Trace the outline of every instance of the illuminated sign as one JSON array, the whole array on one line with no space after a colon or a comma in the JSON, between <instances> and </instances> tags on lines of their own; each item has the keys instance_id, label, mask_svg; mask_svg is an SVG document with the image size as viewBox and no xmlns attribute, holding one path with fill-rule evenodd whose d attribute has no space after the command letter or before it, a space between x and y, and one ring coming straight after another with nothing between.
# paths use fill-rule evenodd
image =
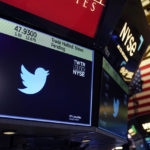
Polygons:
<instances>
[{"instance_id":1,"label":"illuminated sign","mask_svg":"<svg viewBox=\"0 0 150 150\"><path fill-rule=\"evenodd\" d=\"M23 0L12 0L14 1L6 0L2 0L2 2L4 2L17 8L21 9L30 13L36 15L45 19L53 22L73 30L81 33L90 37L94 37L97 29L98 24L100 20L104 7L106 0L60 0L62 1L54 0L28 0L29 1Z\"/></svg>"},{"instance_id":2,"label":"illuminated sign","mask_svg":"<svg viewBox=\"0 0 150 150\"><path fill-rule=\"evenodd\" d=\"M111 33L111 38L108 43L105 47L103 51L104 51L106 57L113 66L116 71L119 72L123 79L128 83L132 80L134 74L138 68L139 64L146 49L149 43L149 39L146 37L149 37L149 32L147 32L148 25L144 17L143 10L139 1L134 0L134 2L132 1L127 1L122 11L122 14L115 27Z\"/></svg>"},{"instance_id":3,"label":"illuminated sign","mask_svg":"<svg viewBox=\"0 0 150 150\"><path fill-rule=\"evenodd\" d=\"M137 42L135 37L133 33L132 33L130 28L127 23L128 22L125 22L120 32L119 36L115 35L114 35L113 39L114 38L115 41L117 38L118 36L121 40L122 43L123 41L123 45L119 43L121 42L117 41L116 41L117 45L118 46L116 46L118 50L126 62L130 61L129 60L128 54L131 57L133 57L138 50L139 52L141 48L144 41L143 37L144 36L140 35L138 42ZM124 49L125 47L125 51Z\"/></svg>"},{"instance_id":4,"label":"illuminated sign","mask_svg":"<svg viewBox=\"0 0 150 150\"><path fill-rule=\"evenodd\" d=\"M147 131L148 132L150 132L150 122L148 123L146 123L142 124L143 129Z\"/></svg>"}]
</instances>

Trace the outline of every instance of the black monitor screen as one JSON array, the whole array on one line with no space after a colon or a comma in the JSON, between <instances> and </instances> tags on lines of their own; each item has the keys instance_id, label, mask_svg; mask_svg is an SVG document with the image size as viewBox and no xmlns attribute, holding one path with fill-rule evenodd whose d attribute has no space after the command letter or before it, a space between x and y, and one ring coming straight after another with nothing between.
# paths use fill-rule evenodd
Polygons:
<instances>
[{"instance_id":1,"label":"black monitor screen","mask_svg":"<svg viewBox=\"0 0 150 150\"><path fill-rule=\"evenodd\" d=\"M150 150L150 137L143 138L145 139L145 142L147 146L148 150Z\"/></svg>"},{"instance_id":2,"label":"black monitor screen","mask_svg":"<svg viewBox=\"0 0 150 150\"><path fill-rule=\"evenodd\" d=\"M93 77L94 55L94 51L66 41L50 35L45 34L35 30L10 21L0 18L0 89L0 117L9 118L29 120L49 122L83 125L87 126L91 126L92 97Z\"/></svg>"},{"instance_id":3,"label":"black monitor screen","mask_svg":"<svg viewBox=\"0 0 150 150\"><path fill-rule=\"evenodd\" d=\"M112 133L118 135L122 137L126 137L127 131L127 122L128 98L128 87L120 77L118 74L107 61L107 60L103 58L103 61L101 85L100 105L99 110L99 127Z\"/></svg>"}]
</instances>

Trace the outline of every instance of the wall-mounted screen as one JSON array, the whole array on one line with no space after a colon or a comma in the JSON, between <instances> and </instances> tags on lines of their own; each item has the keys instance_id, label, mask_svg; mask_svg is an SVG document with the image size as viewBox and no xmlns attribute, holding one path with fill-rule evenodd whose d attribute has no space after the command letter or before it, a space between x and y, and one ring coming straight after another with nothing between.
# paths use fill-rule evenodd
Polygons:
<instances>
[{"instance_id":1,"label":"wall-mounted screen","mask_svg":"<svg viewBox=\"0 0 150 150\"><path fill-rule=\"evenodd\" d=\"M94 51L49 35L40 32L22 25L0 18L0 89L0 117L39 121L72 124L91 126L92 99L93 77Z\"/></svg>"},{"instance_id":2,"label":"wall-mounted screen","mask_svg":"<svg viewBox=\"0 0 150 150\"><path fill-rule=\"evenodd\" d=\"M101 87L100 99L99 114L99 125L98 123L99 128L106 130L114 134L118 135L122 137L126 137L127 133L127 128L128 102L128 87L121 78L118 74L112 67L104 57L103 60L102 72Z\"/></svg>"},{"instance_id":3,"label":"wall-mounted screen","mask_svg":"<svg viewBox=\"0 0 150 150\"><path fill-rule=\"evenodd\" d=\"M62 1L54 0L28 0L29 1L23 0L12 0L14 1L6 0L2 0L2 2L4 2L15 7L28 12L35 15L63 26L83 34L90 37L94 37L97 30L98 24L102 15L103 10L106 2L106 0L60 0Z\"/></svg>"}]
</instances>

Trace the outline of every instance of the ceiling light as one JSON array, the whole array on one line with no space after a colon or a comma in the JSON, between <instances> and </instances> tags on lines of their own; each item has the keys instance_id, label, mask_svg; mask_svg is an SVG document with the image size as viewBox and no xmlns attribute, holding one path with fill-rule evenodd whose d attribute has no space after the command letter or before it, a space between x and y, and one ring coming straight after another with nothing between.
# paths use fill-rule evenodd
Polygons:
<instances>
[{"instance_id":1,"label":"ceiling light","mask_svg":"<svg viewBox=\"0 0 150 150\"><path fill-rule=\"evenodd\" d=\"M89 143L91 141L89 140L82 140L82 143Z\"/></svg>"},{"instance_id":2,"label":"ceiling light","mask_svg":"<svg viewBox=\"0 0 150 150\"><path fill-rule=\"evenodd\" d=\"M3 134L6 135L13 135L17 133L14 131L3 131Z\"/></svg>"},{"instance_id":3,"label":"ceiling light","mask_svg":"<svg viewBox=\"0 0 150 150\"><path fill-rule=\"evenodd\" d=\"M122 150L124 148L121 146L113 148L116 150Z\"/></svg>"}]
</instances>

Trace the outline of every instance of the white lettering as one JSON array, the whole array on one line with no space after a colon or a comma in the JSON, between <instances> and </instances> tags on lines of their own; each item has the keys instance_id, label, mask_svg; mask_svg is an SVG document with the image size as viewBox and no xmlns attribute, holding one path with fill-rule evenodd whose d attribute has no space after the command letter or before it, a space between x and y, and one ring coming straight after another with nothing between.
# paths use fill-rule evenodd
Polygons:
<instances>
[{"instance_id":1,"label":"white lettering","mask_svg":"<svg viewBox=\"0 0 150 150\"><path fill-rule=\"evenodd\" d=\"M125 23L123 28L119 36L120 36L120 37L123 42L127 34L129 28L127 28L127 23Z\"/></svg>"},{"instance_id":2,"label":"white lettering","mask_svg":"<svg viewBox=\"0 0 150 150\"><path fill-rule=\"evenodd\" d=\"M130 38L129 45L127 45L126 49L127 47L127 51L129 51L129 55L132 56L133 56L134 52L135 52L137 47L137 43L135 42L134 41L134 37L133 36Z\"/></svg>"},{"instance_id":3,"label":"white lettering","mask_svg":"<svg viewBox=\"0 0 150 150\"><path fill-rule=\"evenodd\" d=\"M85 76L86 67L85 69L86 65L84 62L76 60L74 60L73 70L73 74L77 76L84 77L85 77Z\"/></svg>"},{"instance_id":4,"label":"white lettering","mask_svg":"<svg viewBox=\"0 0 150 150\"><path fill-rule=\"evenodd\" d=\"M95 11L96 2L93 2L92 5L91 9L89 10L94 11Z\"/></svg>"},{"instance_id":5,"label":"white lettering","mask_svg":"<svg viewBox=\"0 0 150 150\"><path fill-rule=\"evenodd\" d=\"M85 5L89 3L87 2L89 1L85 0L83 4L83 7L86 8L87 8L87 5Z\"/></svg>"},{"instance_id":6,"label":"white lettering","mask_svg":"<svg viewBox=\"0 0 150 150\"><path fill-rule=\"evenodd\" d=\"M103 2L103 0L95 0L93 1L103 6L105 6Z\"/></svg>"},{"instance_id":7,"label":"white lettering","mask_svg":"<svg viewBox=\"0 0 150 150\"><path fill-rule=\"evenodd\" d=\"M73 70L73 74L81 77L85 77L85 72L76 70Z\"/></svg>"},{"instance_id":8,"label":"white lettering","mask_svg":"<svg viewBox=\"0 0 150 150\"><path fill-rule=\"evenodd\" d=\"M130 29L127 25L127 23L126 21L120 33L120 35L119 35L122 41L123 43L124 41L124 46L126 46L126 49L130 56L133 56L136 51L137 47L137 42L135 42L135 39L133 35L131 35L133 34L129 32L132 31Z\"/></svg>"},{"instance_id":9,"label":"white lettering","mask_svg":"<svg viewBox=\"0 0 150 150\"><path fill-rule=\"evenodd\" d=\"M125 47L127 43L132 36L132 34L130 34L130 29L128 29L128 31L126 39L124 43Z\"/></svg>"},{"instance_id":10,"label":"white lettering","mask_svg":"<svg viewBox=\"0 0 150 150\"><path fill-rule=\"evenodd\" d=\"M76 3L77 5L79 2L79 0L77 0Z\"/></svg>"},{"instance_id":11,"label":"white lettering","mask_svg":"<svg viewBox=\"0 0 150 150\"><path fill-rule=\"evenodd\" d=\"M96 4L100 5L104 7L105 7L105 3L104 5L105 1L103 0L90 0L93 1L89 3L89 0L85 0L79 1L81 0L76 0L76 4L78 5L82 4L80 5L84 8L86 8L93 12L96 10Z\"/></svg>"},{"instance_id":12,"label":"white lettering","mask_svg":"<svg viewBox=\"0 0 150 150\"><path fill-rule=\"evenodd\" d=\"M125 53L122 49L120 45L118 43L117 47L121 54L125 60L127 63L128 61L128 59Z\"/></svg>"}]
</instances>

